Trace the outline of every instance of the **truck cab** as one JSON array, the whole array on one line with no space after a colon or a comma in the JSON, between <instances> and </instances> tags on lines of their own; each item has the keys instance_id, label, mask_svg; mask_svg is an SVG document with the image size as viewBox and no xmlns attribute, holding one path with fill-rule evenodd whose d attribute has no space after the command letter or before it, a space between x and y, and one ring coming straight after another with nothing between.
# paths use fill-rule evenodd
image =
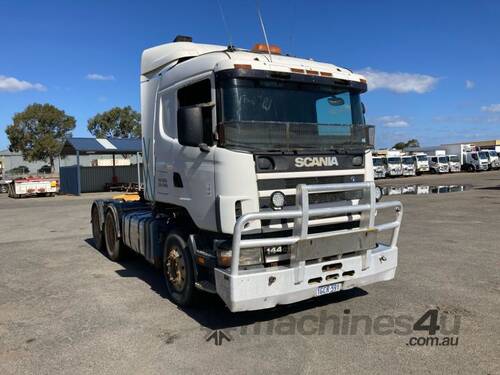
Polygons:
<instances>
[{"instance_id":1,"label":"truck cab","mask_svg":"<svg viewBox=\"0 0 500 375\"><path fill-rule=\"evenodd\" d=\"M485 151L466 151L463 155L463 159L464 163L463 168L470 172L479 171L483 171L488 170L489 166L489 154Z\"/></svg>"},{"instance_id":2,"label":"truck cab","mask_svg":"<svg viewBox=\"0 0 500 375\"><path fill-rule=\"evenodd\" d=\"M428 158L429 162L429 166L431 173L448 173L449 171L449 164L448 159L445 155L441 155L439 156L431 156Z\"/></svg>"},{"instance_id":3,"label":"truck cab","mask_svg":"<svg viewBox=\"0 0 500 375\"><path fill-rule=\"evenodd\" d=\"M415 162L416 174L420 175L421 174L427 172L429 172L429 164L428 157L426 154L422 153L418 153L414 155L415 159Z\"/></svg>"},{"instance_id":4,"label":"truck cab","mask_svg":"<svg viewBox=\"0 0 500 375\"><path fill-rule=\"evenodd\" d=\"M193 43L187 38L182 39L143 51L141 69L141 105L144 166L144 193L141 202L96 201L92 208L93 233L97 244L103 233L105 246L111 259L119 259L122 244L134 250L162 269L169 296L180 305L189 305L195 298L194 290L199 289L218 294L231 311L264 309L393 278L397 263L397 241L402 211L400 202L376 202L372 157L373 127L366 125L361 97L367 87L365 78L347 69L330 64L281 55L277 46L256 45L252 50ZM389 209L394 215L390 222L375 223L376 212ZM383 231L391 231L390 241L383 243L378 236Z\"/></svg>"},{"instance_id":5,"label":"truck cab","mask_svg":"<svg viewBox=\"0 0 500 375\"><path fill-rule=\"evenodd\" d=\"M461 166L460 159L458 155L447 155L449 167L449 171L452 173L459 172L461 171Z\"/></svg>"},{"instance_id":6,"label":"truck cab","mask_svg":"<svg viewBox=\"0 0 500 375\"><path fill-rule=\"evenodd\" d=\"M483 150L488 154L489 170L495 170L500 169L500 161L498 153L494 150Z\"/></svg>"},{"instance_id":7,"label":"truck cab","mask_svg":"<svg viewBox=\"0 0 500 375\"><path fill-rule=\"evenodd\" d=\"M397 155L387 155L386 159L387 171L387 175L391 177L394 177L401 176L403 173L401 156Z\"/></svg>"},{"instance_id":8,"label":"truck cab","mask_svg":"<svg viewBox=\"0 0 500 375\"><path fill-rule=\"evenodd\" d=\"M415 157L410 155L405 156L401 157L402 171L403 176L415 176L416 174L415 163Z\"/></svg>"},{"instance_id":9,"label":"truck cab","mask_svg":"<svg viewBox=\"0 0 500 375\"><path fill-rule=\"evenodd\" d=\"M380 157L374 157L372 158L373 164L373 168L374 178L376 179L385 178L387 173L387 168L385 163L384 162L384 158Z\"/></svg>"}]
</instances>

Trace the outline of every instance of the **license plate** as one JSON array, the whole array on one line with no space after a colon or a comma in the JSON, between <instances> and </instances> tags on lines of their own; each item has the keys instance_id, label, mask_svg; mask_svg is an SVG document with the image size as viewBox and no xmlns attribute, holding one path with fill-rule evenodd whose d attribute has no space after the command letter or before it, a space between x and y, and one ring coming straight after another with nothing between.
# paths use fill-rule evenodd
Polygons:
<instances>
[{"instance_id":1,"label":"license plate","mask_svg":"<svg viewBox=\"0 0 500 375\"><path fill-rule=\"evenodd\" d=\"M320 296L336 292L341 290L342 288L342 283L334 283L336 284L331 284L323 286L318 287L316 290L316 296Z\"/></svg>"}]
</instances>

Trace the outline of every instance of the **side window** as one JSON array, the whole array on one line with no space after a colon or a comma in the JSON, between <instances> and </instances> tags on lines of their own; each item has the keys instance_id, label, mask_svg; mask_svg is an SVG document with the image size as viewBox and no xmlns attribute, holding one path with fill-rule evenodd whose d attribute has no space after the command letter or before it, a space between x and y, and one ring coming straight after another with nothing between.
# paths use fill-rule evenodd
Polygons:
<instances>
[{"instance_id":1,"label":"side window","mask_svg":"<svg viewBox=\"0 0 500 375\"><path fill-rule=\"evenodd\" d=\"M213 144L212 129L212 114L213 110L212 99L211 82L208 78L203 80L182 88L178 90L177 94L178 108L189 107L201 107L202 111L203 127L203 137L206 144L211 145Z\"/></svg>"},{"instance_id":2,"label":"side window","mask_svg":"<svg viewBox=\"0 0 500 375\"><path fill-rule=\"evenodd\" d=\"M161 98L161 113L163 130L169 137L173 137L174 133L174 129L172 129L171 116L171 112L170 114L169 110L171 107L171 101L168 95L164 94Z\"/></svg>"}]
</instances>

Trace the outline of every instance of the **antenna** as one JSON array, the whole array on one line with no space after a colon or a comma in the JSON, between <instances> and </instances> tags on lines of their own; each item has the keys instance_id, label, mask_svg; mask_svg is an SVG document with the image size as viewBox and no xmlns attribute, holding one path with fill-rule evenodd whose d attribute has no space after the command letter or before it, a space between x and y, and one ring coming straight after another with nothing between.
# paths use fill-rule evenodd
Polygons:
<instances>
[{"instance_id":1,"label":"antenna","mask_svg":"<svg viewBox=\"0 0 500 375\"><path fill-rule=\"evenodd\" d=\"M217 0L217 2L221 16L223 22L228 38L228 47L232 47L233 46L232 41L232 36L231 34L227 23L226 20L222 6L220 2L220 0Z\"/></svg>"},{"instance_id":2,"label":"antenna","mask_svg":"<svg viewBox=\"0 0 500 375\"><path fill-rule=\"evenodd\" d=\"M269 55L270 62L272 62L272 57L270 48L266 32L264 24L260 10L259 2L260 1L256 0L256 4L258 16L260 21L260 23L264 37L268 51Z\"/></svg>"}]
</instances>

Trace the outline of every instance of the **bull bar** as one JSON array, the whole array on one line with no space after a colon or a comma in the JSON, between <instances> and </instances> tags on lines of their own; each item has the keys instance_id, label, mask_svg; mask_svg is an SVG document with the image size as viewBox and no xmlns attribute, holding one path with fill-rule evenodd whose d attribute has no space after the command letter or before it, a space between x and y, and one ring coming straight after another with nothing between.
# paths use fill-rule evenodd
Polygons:
<instances>
[{"instance_id":1,"label":"bull bar","mask_svg":"<svg viewBox=\"0 0 500 375\"><path fill-rule=\"evenodd\" d=\"M398 201L381 202L377 203L375 197L375 182L357 182L355 183L344 183L309 185L301 184L296 186L296 203L295 208L288 210L259 212L244 214L235 223L232 242L231 276L238 276L239 268L240 249L245 248L284 245L294 245L300 241L325 237L332 237L350 233L366 232L375 230L379 232L392 230L390 246L396 248L403 211L402 204ZM352 214L369 212L368 220L363 223L361 228L347 229L310 234L308 232L308 224L311 217L320 217ZM285 237L262 238L242 239L243 232L247 223L258 220L272 220L275 219L294 219L292 235ZM357 204L348 206L309 207L309 193L326 193L347 192L349 191L363 191L368 203ZM375 217L378 210L394 208L396 213L396 219L391 222L375 225ZM291 265L296 269L299 280L306 263L301 261ZM364 264L362 268L368 268L370 264ZM371 257L364 256L365 261ZM368 255L371 250L366 250Z\"/></svg>"}]
</instances>

